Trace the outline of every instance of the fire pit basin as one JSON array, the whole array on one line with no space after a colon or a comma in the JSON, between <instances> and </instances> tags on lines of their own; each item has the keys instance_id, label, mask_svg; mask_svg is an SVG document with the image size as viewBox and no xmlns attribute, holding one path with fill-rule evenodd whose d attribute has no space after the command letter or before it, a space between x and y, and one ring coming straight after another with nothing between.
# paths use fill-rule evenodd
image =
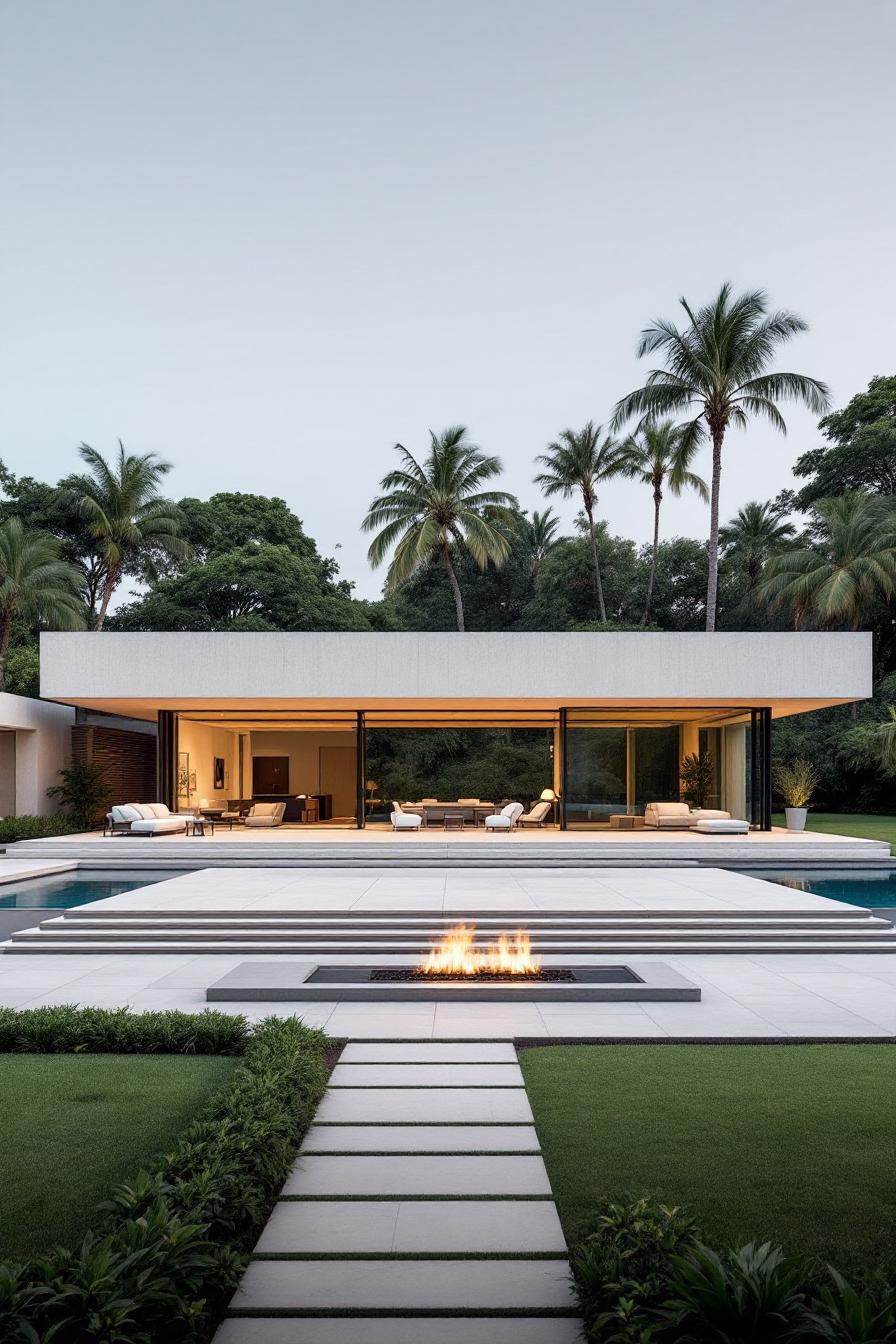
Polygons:
<instances>
[{"instance_id":1,"label":"fire pit basin","mask_svg":"<svg viewBox=\"0 0 896 1344\"><path fill-rule=\"evenodd\" d=\"M296 962L242 963L207 989L206 1001L325 1002L532 1002L699 1001L700 988L662 962L646 962L541 968L550 974L449 976L417 973L415 966L321 965ZM554 978L553 971L563 972L563 978Z\"/></svg>"}]
</instances>

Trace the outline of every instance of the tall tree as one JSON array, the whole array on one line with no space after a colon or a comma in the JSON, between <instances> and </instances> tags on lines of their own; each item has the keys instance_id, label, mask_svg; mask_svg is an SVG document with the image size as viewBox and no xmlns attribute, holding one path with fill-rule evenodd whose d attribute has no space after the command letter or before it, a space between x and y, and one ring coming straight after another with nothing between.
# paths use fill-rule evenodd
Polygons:
<instances>
[{"instance_id":1,"label":"tall tree","mask_svg":"<svg viewBox=\"0 0 896 1344\"><path fill-rule=\"evenodd\" d=\"M896 376L871 378L867 391L855 395L845 408L827 416L818 424L828 446L812 449L800 456L794 467L794 475L810 479L797 496L798 508L807 509L817 500L855 490L896 495Z\"/></svg>"},{"instance_id":2,"label":"tall tree","mask_svg":"<svg viewBox=\"0 0 896 1344\"><path fill-rule=\"evenodd\" d=\"M172 466L153 453L129 455L119 439L119 453L111 465L97 450L83 443L78 451L88 468L87 474L77 479L75 490L80 496L79 505L102 560L102 581L100 601L94 627L98 632L103 627L111 599L126 569L138 567L150 580L156 577L155 555L185 558L189 549L181 536L181 513L175 504L158 493L160 483Z\"/></svg>"},{"instance_id":3,"label":"tall tree","mask_svg":"<svg viewBox=\"0 0 896 1344\"><path fill-rule=\"evenodd\" d=\"M659 546L660 513L665 486L673 496L680 496L686 488L694 490L706 503L709 499L709 492L703 479L690 469L699 444L693 435L688 435L684 426L679 426L670 421L647 422L623 443L619 463L620 473L651 487L654 506L654 522L651 561L645 605L641 623L644 627L649 623Z\"/></svg>"},{"instance_id":4,"label":"tall tree","mask_svg":"<svg viewBox=\"0 0 896 1344\"><path fill-rule=\"evenodd\" d=\"M535 461L545 469L534 478L546 496L560 495L567 498L580 493L586 519L592 553L597 609L600 621L606 624L607 618L594 513L598 489L602 482L619 473L620 447L610 436L603 436L603 429L590 421L579 431L565 429Z\"/></svg>"},{"instance_id":5,"label":"tall tree","mask_svg":"<svg viewBox=\"0 0 896 1344\"><path fill-rule=\"evenodd\" d=\"M802 318L785 310L770 313L767 295L759 289L733 297L731 284L725 283L714 300L694 310L683 297L680 301L688 322L681 328L662 318L643 330L638 346L639 358L659 352L665 357L665 365L651 370L644 385L616 404L614 427L633 417L653 420L665 416L694 415L685 432L688 438L699 439L708 433L712 444L712 465L706 630L715 630L718 584L719 528L719 497L723 446L728 427L746 428L751 418L762 418L783 435L787 428L778 403L787 400L804 403L814 414L822 414L830 405L827 385L806 375L770 370L780 346L808 327Z\"/></svg>"},{"instance_id":6,"label":"tall tree","mask_svg":"<svg viewBox=\"0 0 896 1344\"><path fill-rule=\"evenodd\" d=\"M86 624L84 607L79 594L80 576L75 568L60 558L60 544L48 533L25 529L18 518L12 517L0 524L0 691L5 687L6 664L14 621L19 618L62 630L82 630Z\"/></svg>"},{"instance_id":7,"label":"tall tree","mask_svg":"<svg viewBox=\"0 0 896 1344\"><path fill-rule=\"evenodd\" d=\"M719 535L720 546L726 563L730 561L743 575L746 581L747 599L752 599L759 579L770 557L793 541L797 530L773 503L752 501L742 507L730 522L721 528Z\"/></svg>"},{"instance_id":8,"label":"tall tree","mask_svg":"<svg viewBox=\"0 0 896 1344\"><path fill-rule=\"evenodd\" d=\"M829 628L844 624L855 631L860 628L873 601L890 598L896 590L896 522L892 511L876 498L856 491L817 503L814 543L784 550L770 560L756 593L773 608L782 608L790 614L797 629L806 624Z\"/></svg>"},{"instance_id":9,"label":"tall tree","mask_svg":"<svg viewBox=\"0 0 896 1344\"><path fill-rule=\"evenodd\" d=\"M452 426L437 435L430 430L430 452L421 464L402 444L394 445L403 465L387 474L380 483L383 493L373 500L362 523L363 530L376 533L367 554L372 567L379 566L391 550L392 556L386 579L387 591L392 591L435 556L445 567L453 593L457 630L464 632L464 604L451 552L457 547L467 551L482 571L491 563L500 568L509 554L517 500L505 491L481 488L502 472L499 458L485 454L468 440L465 426Z\"/></svg>"}]
</instances>

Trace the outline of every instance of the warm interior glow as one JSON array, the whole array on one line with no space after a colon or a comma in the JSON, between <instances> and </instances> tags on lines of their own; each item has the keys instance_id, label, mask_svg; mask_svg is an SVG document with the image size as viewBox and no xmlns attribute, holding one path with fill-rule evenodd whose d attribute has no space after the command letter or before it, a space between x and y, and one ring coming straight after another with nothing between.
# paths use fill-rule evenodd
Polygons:
<instances>
[{"instance_id":1,"label":"warm interior glow","mask_svg":"<svg viewBox=\"0 0 896 1344\"><path fill-rule=\"evenodd\" d=\"M525 930L519 929L511 936L502 933L495 943L477 949L475 943L476 925L459 924L448 930L420 964L418 969L428 974L451 976L501 973L515 975L537 974L541 968L541 961L531 955L530 934Z\"/></svg>"}]
</instances>

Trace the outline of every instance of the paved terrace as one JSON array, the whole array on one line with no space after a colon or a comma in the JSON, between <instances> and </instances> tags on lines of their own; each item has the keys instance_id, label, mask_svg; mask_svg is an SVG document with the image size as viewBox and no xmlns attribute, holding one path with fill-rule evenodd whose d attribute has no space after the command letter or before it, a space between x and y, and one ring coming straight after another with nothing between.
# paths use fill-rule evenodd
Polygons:
<instances>
[{"instance_id":1,"label":"paved terrace","mask_svg":"<svg viewBox=\"0 0 896 1344\"><path fill-rule=\"evenodd\" d=\"M701 1003L542 1004L384 1003L370 1006L329 1001L299 1006L298 1016L338 1037L373 1040L560 1038L691 1038L896 1037L896 955L886 952L658 955L704 991ZM292 910L298 912L429 911L460 915L472 912L689 910L707 915L774 908L791 912L854 912L856 908L731 872L705 868L659 869L432 868L425 870L373 866L351 868L291 868L205 869L95 904L94 910L176 912L200 909L219 914ZM266 955L198 955L185 951L174 954L35 953L0 957L0 1004L18 1007L65 1003L114 1007L204 1009L206 987L243 961L267 961ZM234 1004L228 1007L256 1020L271 1011L292 1015L297 1005ZM371 955L364 961L407 962L408 958ZM580 956L575 961L601 963L610 958ZM564 959L545 955L546 965ZM341 958L320 956L321 964Z\"/></svg>"},{"instance_id":2,"label":"paved terrace","mask_svg":"<svg viewBox=\"0 0 896 1344\"><path fill-rule=\"evenodd\" d=\"M82 859L89 863L148 864L154 866L175 860L181 865L214 864L393 862L400 865L453 863L523 864L690 863L720 863L748 867L758 862L789 864L881 863L890 861L890 846L883 842L818 832L793 833L783 828L737 836L666 830L612 831L526 829L507 834L490 834L483 828L466 828L461 833L433 826L413 832L394 833L389 826L372 825L363 830L333 825L287 825L271 829L217 826L202 836L164 835L152 837L123 835L104 836L98 831L19 842L6 848L8 857L32 860Z\"/></svg>"}]
</instances>

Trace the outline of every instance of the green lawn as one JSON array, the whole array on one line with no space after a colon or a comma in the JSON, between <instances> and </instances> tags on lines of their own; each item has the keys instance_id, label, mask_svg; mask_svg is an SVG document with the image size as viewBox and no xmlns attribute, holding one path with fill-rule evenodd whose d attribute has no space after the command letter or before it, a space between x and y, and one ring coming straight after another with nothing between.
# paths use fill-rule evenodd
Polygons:
<instances>
[{"instance_id":1,"label":"green lawn","mask_svg":"<svg viewBox=\"0 0 896 1344\"><path fill-rule=\"evenodd\" d=\"M568 1237L602 1197L652 1194L689 1207L698 1215L707 1239L779 1239L792 1250L826 1254L845 1266L893 1252L896 1211L896 1046L561 1046L521 1050L521 1062L551 1182Z\"/></svg>"},{"instance_id":2,"label":"green lawn","mask_svg":"<svg viewBox=\"0 0 896 1344\"><path fill-rule=\"evenodd\" d=\"M30 1255L58 1243L77 1244L92 1221L97 1203L108 1197L113 1186L133 1176L142 1164L163 1152L229 1076L237 1061L226 1057L107 1055L3 1055L0 1059L0 1258Z\"/></svg>"},{"instance_id":3,"label":"green lawn","mask_svg":"<svg viewBox=\"0 0 896 1344\"><path fill-rule=\"evenodd\" d=\"M810 812L807 819L807 829L861 838L880 840L890 843L896 853L896 817L866 814L834 814ZM773 816L773 824L783 826L785 822L784 813Z\"/></svg>"}]
</instances>

